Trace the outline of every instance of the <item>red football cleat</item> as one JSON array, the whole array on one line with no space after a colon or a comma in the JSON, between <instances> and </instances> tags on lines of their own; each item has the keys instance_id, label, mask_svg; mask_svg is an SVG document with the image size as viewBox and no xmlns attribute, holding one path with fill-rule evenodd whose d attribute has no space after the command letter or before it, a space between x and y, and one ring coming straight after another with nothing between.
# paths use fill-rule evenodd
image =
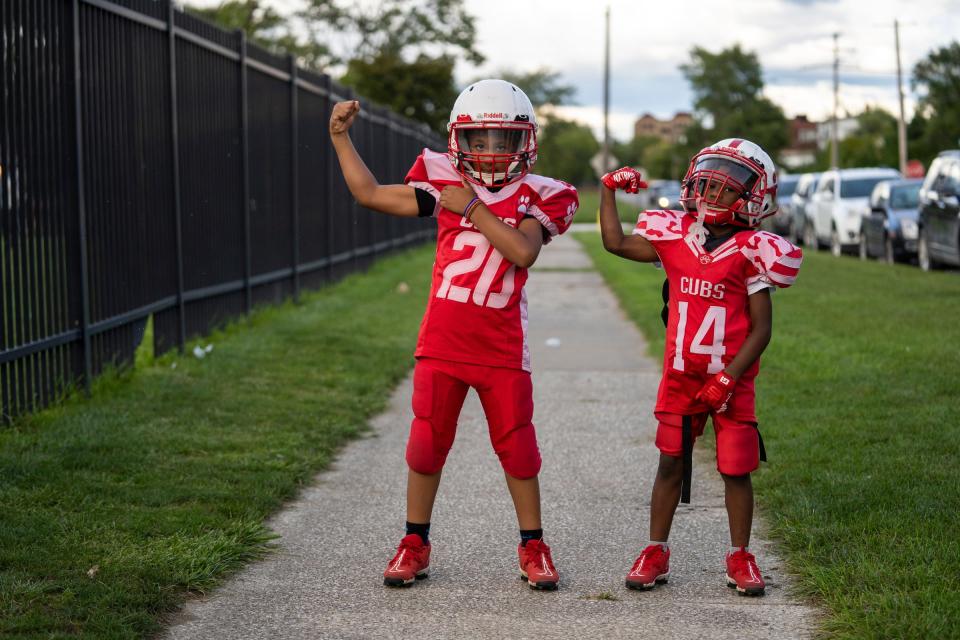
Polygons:
<instances>
[{"instance_id":1,"label":"red football cleat","mask_svg":"<svg viewBox=\"0 0 960 640\"><path fill-rule=\"evenodd\" d=\"M626 588L644 590L652 589L658 584L667 583L669 575L669 564L670 550L659 544L654 544L646 547L635 561L625 581Z\"/></svg>"},{"instance_id":2,"label":"red football cleat","mask_svg":"<svg viewBox=\"0 0 960 640\"><path fill-rule=\"evenodd\" d=\"M518 546L519 564L522 578L526 579L531 588L542 590L556 590L559 582L559 575L553 563L549 546L541 540L529 540L526 544Z\"/></svg>"},{"instance_id":3,"label":"red football cleat","mask_svg":"<svg viewBox=\"0 0 960 640\"><path fill-rule=\"evenodd\" d=\"M429 568L430 544L424 545L421 538L418 534L409 534L404 537L399 544L397 553L391 561L384 573L384 586L406 586L412 583L417 579L428 578Z\"/></svg>"},{"instance_id":4,"label":"red football cleat","mask_svg":"<svg viewBox=\"0 0 960 640\"><path fill-rule=\"evenodd\" d=\"M728 587L735 587L741 595L763 595L765 591L765 583L753 554L747 552L745 548L741 548L735 552L726 554L727 571L726 576Z\"/></svg>"}]
</instances>

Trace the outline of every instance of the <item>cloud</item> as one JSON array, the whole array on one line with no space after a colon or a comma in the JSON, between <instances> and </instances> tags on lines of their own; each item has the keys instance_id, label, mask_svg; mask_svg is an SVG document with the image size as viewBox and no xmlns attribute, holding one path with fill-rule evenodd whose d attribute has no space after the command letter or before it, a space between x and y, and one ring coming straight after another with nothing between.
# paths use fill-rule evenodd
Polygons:
<instances>
[{"instance_id":1,"label":"cloud","mask_svg":"<svg viewBox=\"0 0 960 640\"><path fill-rule=\"evenodd\" d=\"M603 141L603 111L602 106L569 106L556 108L556 112L563 118L577 121L590 127L598 141ZM618 109L611 109L609 116L609 129L611 138L616 140L627 141L633 138L634 132L634 124L639 114Z\"/></svg>"}]
</instances>

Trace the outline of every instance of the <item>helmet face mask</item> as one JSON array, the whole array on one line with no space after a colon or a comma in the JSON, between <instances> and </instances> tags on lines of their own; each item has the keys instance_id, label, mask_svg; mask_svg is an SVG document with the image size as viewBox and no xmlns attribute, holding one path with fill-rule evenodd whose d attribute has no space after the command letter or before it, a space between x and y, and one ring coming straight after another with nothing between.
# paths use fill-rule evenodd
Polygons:
<instances>
[{"instance_id":1,"label":"helmet face mask","mask_svg":"<svg viewBox=\"0 0 960 640\"><path fill-rule=\"evenodd\" d=\"M702 150L692 158L683 183L681 202L688 213L698 216L704 223L719 225L729 224L749 228L757 228L762 219L776 213L776 201L777 175L772 160L757 144L741 139L726 139Z\"/></svg>"},{"instance_id":2,"label":"helmet face mask","mask_svg":"<svg viewBox=\"0 0 960 640\"><path fill-rule=\"evenodd\" d=\"M532 167L536 160L537 150L536 135L537 125L533 108L526 96L518 87L501 80L481 80L464 90L454 105L448 126L448 154L450 161L463 178L472 183L487 187L502 187L523 177Z\"/></svg>"},{"instance_id":3,"label":"helmet face mask","mask_svg":"<svg viewBox=\"0 0 960 640\"><path fill-rule=\"evenodd\" d=\"M530 142L536 138L531 124L518 123L516 126L506 127L499 123L488 123L482 126L471 123L460 124L456 122L451 128L451 148L455 149L455 165L459 172L469 181L485 186L503 186L521 177L530 169Z\"/></svg>"}]
</instances>

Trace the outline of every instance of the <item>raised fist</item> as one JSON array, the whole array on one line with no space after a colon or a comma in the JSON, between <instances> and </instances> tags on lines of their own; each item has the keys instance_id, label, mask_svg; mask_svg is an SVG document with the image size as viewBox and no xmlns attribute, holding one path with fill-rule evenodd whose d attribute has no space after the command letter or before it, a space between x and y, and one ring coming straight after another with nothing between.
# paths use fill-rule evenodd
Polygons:
<instances>
[{"instance_id":1,"label":"raised fist","mask_svg":"<svg viewBox=\"0 0 960 640\"><path fill-rule=\"evenodd\" d=\"M637 193L640 189L644 189L648 186L639 172L631 167L624 167L622 168L605 174L601 179L604 186L611 190L623 189L627 193Z\"/></svg>"},{"instance_id":2,"label":"raised fist","mask_svg":"<svg viewBox=\"0 0 960 640\"><path fill-rule=\"evenodd\" d=\"M360 109L359 101L354 100L336 103L333 108L329 124L329 131L331 135L336 135L345 134L351 126Z\"/></svg>"},{"instance_id":3,"label":"raised fist","mask_svg":"<svg viewBox=\"0 0 960 640\"><path fill-rule=\"evenodd\" d=\"M696 397L696 399L705 403L720 414L727 409L727 404L732 396L736 380L726 373L721 371L712 378L701 388Z\"/></svg>"}]
</instances>

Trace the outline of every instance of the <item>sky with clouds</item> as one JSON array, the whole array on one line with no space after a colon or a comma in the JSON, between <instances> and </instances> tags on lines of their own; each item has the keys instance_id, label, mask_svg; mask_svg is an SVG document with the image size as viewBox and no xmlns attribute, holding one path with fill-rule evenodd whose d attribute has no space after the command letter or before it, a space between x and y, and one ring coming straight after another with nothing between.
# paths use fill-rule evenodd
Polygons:
<instances>
[{"instance_id":1,"label":"sky with clouds","mask_svg":"<svg viewBox=\"0 0 960 640\"><path fill-rule=\"evenodd\" d=\"M856 114L866 105L879 105L893 112L897 109L896 68L893 22L898 19L908 119L916 101L908 81L912 66L932 50L960 37L960 0L740 0L716 1L668 0L660 3L614 0L607 3L540 0L465 0L466 8L477 18L478 48L488 59L481 67L460 62L455 72L459 84L506 69L526 71L545 67L560 72L562 81L576 88L575 104L562 111L602 132L604 9L609 5L611 16L611 135L622 140L631 137L635 119L647 111L661 118L692 107L692 93L678 66L689 60L690 49L696 45L714 52L737 44L758 54L764 73L766 95L782 107L789 118L801 113L816 121L828 118L832 109L833 32L840 33L840 108ZM283 11L297 5L300 0L266 0ZM216 0L191 0L195 4L216 4Z\"/></svg>"}]
</instances>

